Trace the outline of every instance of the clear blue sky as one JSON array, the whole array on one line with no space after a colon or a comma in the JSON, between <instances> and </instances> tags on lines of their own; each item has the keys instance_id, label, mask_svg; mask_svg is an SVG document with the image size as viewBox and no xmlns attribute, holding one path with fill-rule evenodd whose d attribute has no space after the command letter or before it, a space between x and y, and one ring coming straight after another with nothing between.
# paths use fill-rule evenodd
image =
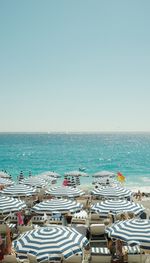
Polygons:
<instances>
[{"instance_id":1,"label":"clear blue sky","mask_svg":"<svg viewBox=\"0 0 150 263\"><path fill-rule=\"evenodd\" d=\"M144 0L50 0L0 0L0 131L34 131L115 131L150 131L150 123L149 119L150 107L150 0Z\"/></svg>"}]
</instances>

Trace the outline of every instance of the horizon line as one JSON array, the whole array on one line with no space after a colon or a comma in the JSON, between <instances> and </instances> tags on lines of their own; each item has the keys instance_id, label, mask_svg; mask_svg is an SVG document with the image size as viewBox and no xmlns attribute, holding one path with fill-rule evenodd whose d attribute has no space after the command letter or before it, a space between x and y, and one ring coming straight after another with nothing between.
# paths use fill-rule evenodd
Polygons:
<instances>
[{"instance_id":1,"label":"horizon line","mask_svg":"<svg viewBox=\"0 0 150 263\"><path fill-rule=\"evenodd\" d=\"M83 133L87 134L88 132L88 134L101 133L150 133L150 131L135 131L137 130L133 131L127 130L126 131L120 130L122 131L117 131L113 130L115 131L0 131L0 134L5 134L3 133L8 134L74 134L72 133L76 134L80 134Z\"/></svg>"}]
</instances>

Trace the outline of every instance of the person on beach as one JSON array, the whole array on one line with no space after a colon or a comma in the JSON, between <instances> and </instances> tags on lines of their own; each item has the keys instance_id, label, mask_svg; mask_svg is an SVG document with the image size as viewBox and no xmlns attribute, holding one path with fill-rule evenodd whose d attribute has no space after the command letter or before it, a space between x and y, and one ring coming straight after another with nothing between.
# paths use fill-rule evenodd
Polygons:
<instances>
[{"instance_id":1,"label":"person on beach","mask_svg":"<svg viewBox=\"0 0 150 263\"><path fill-rule=\"evenodd\" d=\"M137 200L140 201L142 200L142 194L139 189L138 192L137 192L135 197L136 197Z\"/></svg>"},{"instance_id":2,"label":"person on beach","mask_svg":"<svg viewBox=\"0 0 150 263\"><path fill-rule=\"evenodd\" d=\"M23 225L24 224L23 217L21 212L18 212L16 213L17 217L17 221L18 225Z\"/></svg>"},{"instance_id":3,"label":"person on beach","mask_svg":"<svg viewBox=\"0 0 150 263\"><path fill-rule=\"evenodd\" d=\"M65 178L63 182L63 186L68 186L68 180Z\"/></svg>"}]
</instances>

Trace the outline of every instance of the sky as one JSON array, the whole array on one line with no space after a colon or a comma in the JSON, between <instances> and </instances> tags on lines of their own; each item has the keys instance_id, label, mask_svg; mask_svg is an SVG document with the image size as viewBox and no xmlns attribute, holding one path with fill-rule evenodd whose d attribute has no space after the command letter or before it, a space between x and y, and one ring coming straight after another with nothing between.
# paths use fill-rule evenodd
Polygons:
<instances>
[{"instance_id":1,"label":"sky","mask_svg":"<svg viewBox=\"0 0 150 263\"><path fill-rule=\"evenodd\" d=\"M149 0L69 0L0 0L0 132L81 132L85 131L89 132L136 131L150 131L150 123L149 119L150 107L150 20L149 12L150 8Z\"/></svg>"}]
</instances>

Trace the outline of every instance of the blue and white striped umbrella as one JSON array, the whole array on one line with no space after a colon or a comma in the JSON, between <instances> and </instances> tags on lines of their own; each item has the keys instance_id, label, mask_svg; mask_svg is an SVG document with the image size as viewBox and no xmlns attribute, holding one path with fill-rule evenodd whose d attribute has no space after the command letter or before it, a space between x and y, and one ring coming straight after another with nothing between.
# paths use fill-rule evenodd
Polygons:
<instances>
[{"instance_id":1,"label":"blue and white striped umbrella","mask_svg":"<svg viewBox=\"0 0 150 263\"><path fill-rule=\"evenodd\" d=\"M25 202L20 200L16 198L5 196L0 196L0 214L7 214L11 212L16 212L21 210L25 208L26 208L26 206Z\"/></svg>"},{"instance_id":2,"label":"blue and white striped umbrella","mask_svg":"<svg viewBox=\"0 0 150 263\"><path fill-rule=\"evenodd\" d=\"M15 184L17 185L13 185L6 188L1 191L0 192L2 194L16 197L23 196L31 196L36 194L36 188L33 188L33 187L21 184Z\"/></svg>"},{"instance_id":3,"label":"blue and white striped umbrella","mask_svg":"<svg viewBox=\"0 0 150 263\"><path fill-rule=\"evenodd\" d=\"M119 213L126 212L132 212L136 215L140 214L141 212L145 210L143 206L137 203L131 202L126 200L122 200L118 199L119 200L107 200L100 202L102 203L97 203L91 206L91 210L94 211L95 211L101 214L108 214L111 210L111 213L115 215Z\"/></svg>"},{"instance_id":4,"label":"blue and white striped umbrella","mask_svg":"<svg viewBox=\"0 0 150 263\"><path fill-rule=\"evenodd\" d=\"M50 214L54 212L58 211L63 214L63 213L67 213L69 210L72 213L76 212L81 210L83 205L80 204L75 201L62 199L51 199L53 200L49 200L41 202L40 203L35 205L32 209L35 212L39 214L42 213L42 214L45 213Z\"/></svg>"},{"instance_id":5,"label":"blue and white striped umbrella","mask_svg":"<svg viewBox=\"0 0 150 263\"><path fill-rule=\"evenodd\" d=\"M141 248L146 249L150 249L150 220L134 219L129 219L131 220L120 221L113 224L109 227L106 230L106 231L111 238L119 239L125 241L129 244L132 245L139 244Z\"/></svg>"},{"instance_id":6,"label":"blue and white striped umbrella","mask_svg":"<svg viewBox=\"0 0 150 263\"><path fill-rule=\"evenodd\" d=\"M24 259L27 258L27 253L29 252L31 254L36 255L38 262L48 259L49 255L51 255L55 259L59 259L63 255L65 259L77 253L82 254L82 248L86 246L89 242L86 237L85 237L73 228L60 226L60 227L52 226L54 227L43 227L29 231L21 235L18 239L14 241L14 248L20 259Z\"/></svg>"},{"instance_id":7,"label":"blue and white striped umbrella","mask_svg":"<svg viewBox=\"0 0 150 263\"><path fill-rule=\"evenodd\" d=\"M75 197L80 196L86 194L83 191L76 188L70 187L64 186L66 187L60 186L56 187L50 189L46 191L46 193L52 195L52 196L61 197Z\"/></svg>"},{"instance_id":8,"label":"blue and white striped umbrella","mask_svg":"<svg viewBox=\"0 0 150 263\"><path fill-rule=\"evenodd\" d=\"M115 175L113 172L109 171L98 171L100 172L95 172L97 173L93 174L93 177L114 177Z\"/></svg>"},{"instance_id":9,"label":"blue and white striped umbrella","mask_svg":"<svg viewBox=\"0 0 150 263\"><path fill-rule=\"evenodd\" d=\"M132 195L132 191L126 188L118 186L107 186L103 187L97 188L91 191L91 194L104 197L107 198L112 198L110 199L117 198L126 198L131 196Z\"/></svg>"},{"instance_id":10,"label":"blue and white striped umbrella","mask_svg":"<svg viewBox=\"0 0 150 263\"><path fill-rule=\"evenodd\" d=\"M102 185L98 187L105 186L108 184L111 186L118 185L120 185L120 182L115 179L110 177L111 178L107 177L102 178L104 177L102 177L98 178L96 176L92 183L94 184L98 184Z\"/></svg>"},{"instance_id":11,"label":"blue and white striped umbrella","mask_svg":"<svg viewBox=\"0 0 150 263\"><path fill-rule=\"evenodd\" d=\"M0 176L0 185L4 185L7 186L15 184L14 183L14 182L6 178L1 178Z\"/></svg>"},{"instance_id":12,"label":"blue and white striped umbrella","mask_svg":"<svg viewBox=\"0 0 150 263\"><path fill-rule=\"evenodd\" d=\"M65 173L65 176L70 176L68 177L72 176L71 177L73 176L74 177L78 176L76 177L81 176L86 177L90 176L86 173L81 171L76 170L74 171L70 171Z\"/></svg>"},{"instance_id":13,"label":"blue and white striped umbrella","mask_svg":"<svg viewBox=\"0 0 150 263\"><path fill-rule=\"evenodd\" d=\"M21 182L22 184L29 185L35 187L40 188L44 187L48 185L48 181L47 183L46 180L43 179L35 176L35 177L26 178L22 181Z\"/></svg>"}]
</instances>

